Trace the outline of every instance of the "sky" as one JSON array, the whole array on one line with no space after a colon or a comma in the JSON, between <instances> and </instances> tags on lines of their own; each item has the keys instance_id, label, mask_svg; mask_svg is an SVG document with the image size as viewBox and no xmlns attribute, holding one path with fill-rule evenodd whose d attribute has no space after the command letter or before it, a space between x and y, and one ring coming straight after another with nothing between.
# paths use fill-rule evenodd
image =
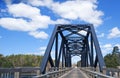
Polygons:
<instances>
[{"instance_id":1,"label":"sky","mask_svg":"<svg viewBox=\"0 0 120 78\"><path fill-rule=\"evenodd\" d=\"M109 53L111 53L114 46L118 46L120 49L120 4L119 6L120 0L0 0L0 54L6 55L17 54L30 54L43 55L48 43L50 37L54 27L55 27L55 24L93 24L95 28L95 29L103 55L104 56ZM73 60L76 59L75 57Z\"/></svg>"}]
</instances>

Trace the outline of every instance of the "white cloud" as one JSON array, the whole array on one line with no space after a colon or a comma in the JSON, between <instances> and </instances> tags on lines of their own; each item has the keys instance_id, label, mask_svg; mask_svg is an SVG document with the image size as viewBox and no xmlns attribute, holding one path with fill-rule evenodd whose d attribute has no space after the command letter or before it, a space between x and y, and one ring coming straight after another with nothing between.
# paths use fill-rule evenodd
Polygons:
<instances>
[{"instance_id":1,"label":"white cloud","mask_svg":"<svg viewBox=\"0 0 120 78\"><path fill-rule=\"evenodd\" d=\"M101 48L103 56L107 55L105 54L111 53L113 48L112 44L104 44L106 45L102 45Z\"/></svg>"},{"instance_id":2,"label":"white cloud","mask_svg":"<svg viewBox=\"0 0 120 78\"><path fill-rule=\"evenodd\" d=\"M83 21L94 24L96 26L100 25L102 22L101 18L99 17L103 16L103 12L101 11L96 10L97 8L97 7L94 2L93 2L89 0L84 1L82 0L77 0L73 1L67 1L63 3L57 3L54 5L52 5L52 8L54 12L58 14L62 17L68 19L74 20L79 19L82 21Z\"/></svg>"},{"instance_id":3,"label":"white cloud","mask_svg":"<svg viewBox=\"0 0 120 78\"><path fill-rule=\"evenodd\" d=\"M116 47L117 45L120 51L120 44L115 44Z\"/></svg>"},{"instance_id":4,"label":"white cloud","mask_svg":"<svg viewBox=\"0 0 120 78\"><path fill-rule=\"evenodd\" d=\"M48 34L43 31L37 32L39 31L31 31L33 32L29 32L29 36L30 35L38 39L40 38L41 39L47 39L48 38Z\"/></svg>"},{"instance_id":5,"label":"white cloud","mask_svg":"<svg viewBox=\"0 0 120 78\"><path fill-rule=\"evenodd\" d=\"M97 0L76 0L61 2L63 3L57 2L55 2L52 0L47 1L49 0L40 0L42 1L38 0L31 0L29 1L32 5L37 6L46 6L50 9L55 13L62 17L62 18L67 19L74 20L78 20L78 19L82 21L84 21L88 23L94 24L96 26L100 25L102 22L101 16L102 16L104 15L102 11L98 10L97 9Z\"/></svg>"},{"instance_id":6,"label":"white cloud","mask_svg":"<svg viewBox=\"0 0 120 78\"><path fill-rule=\"evenodd\" d=\"M23 3L19 3L19 4L8 5L8 9L10 13L12 13L16 18L16 16L20 17L18 16L22 17L26 17L31 18L37 15L40 15L40 10L38 8L34 7L31 6Z\"/></svg>"},{"instance_id":7,"label":"white cloud","mask_svg":"<svg viewBox=\"0 0 120 78\"><path fill-rule=\"evenodd\" d=\"M52 3L53 5L53 0L29 0L30 3L34 6L51 6Z\"/></svg>"},{"instance_id":8,"label":"white cloud","mask_svg":"<svg viewBox=\"0 0 120 78\"><path fill-rule=\"evenodd\" d=\"M112 46L112 44L106 44L102 47L107 48L111 48Z\"/></svg>"},{"instance_id":9,"label":"white cloud","mask_svg":"<svg viewBox=\"0 0 120 78\"><path fill-rule=\"evenodd\" d=\"M106 35L104 33L100 33L102 34L98 35L99 38L104 37Z\"/></svg>"},{"instance_id":10,"label":"white cloud","mask_svg":"<svg viewBox=\"0 0 120 78\"><path fill-rule=\"evenodd\" d=\"M13 16L18 17L25 17L31 20L29 23L32 28L34 29L43 28L47 28L48 26L52 21L49 16L41 15L40 11L41 10L35 7L33 7L29 5L22 3L19 4L16 4L10 5L9 4L8 9L11 14L13 14ZM19 7L19 11L18 9Z\"/></svg>"},{"instance_id":11,"label":"white cloud","mask_svg":"<svg viewBox=\"0 0 120 78\"><path fill-rule=\"evenodd\" d=\"M97 1L95 0L84 0L86 1L81 0L67 1L61 3L57 2L55 2L52 0L27 0L34 6L32 6L28 4L23 3L15 4L10 4L11 1L7 0L6 1L8 4L8 12L14 17L5 17L7 18L2 17L0 20L0 26L2 26L4 28L11 30L24 31L28 31L30 35L31 35L36 38L40 38L45 39L47 38L47 34L45 32L43 33L43 32L39 32L39 37L38 34L38 29L49 28L47 27L51 24L67 24L71 22L67 20L75 20L80 19L78 20L84 21L89 23L93 23L96 26L100 25L102 22L101 16L103 16L103 12L98 10L97 9ZM56 19L54 22L51 18L51 16L43 15L42 16L40 8L35 7L38 6L45 6L47 7L55 13L62 17L61 19ZM40 33L45 34L45 36L41 35L40 37ZM37 33L37 37L36 35Z\"/></svg>"},{"instance_id":12,"label":"white cloud","mask_svg":"<svg viewBox=\"0 0 120 78\"><path fill-rule=\"evenodd\" d=\"M48 36L47 33L43 32L44 31L39 32L36 30L41 29L48 28L48 25L53 24L57 24L68 23L70 22L64 19L60 19L54 20L56 21L51 20L50 16L42 15L41 14L40 8L39 10L37 7L34 7L27 4L21 3L17 4L9 4L8 6L8 10L11 15L13 15L13 17L8 17L4 18L4 17L0 19L0 26L7 29L11 30L22 31L29 31L29 34L34 37L37 38L43 39L47 39Z\"/></svg>"},{"instance_id":13,"label":"white cloud","mask_svg":"<svg viewBox=\"0 0 120 78\"><path fill-rule=\"evenodd\" d=\"M104 56L109 53L112 53L113 49L114 46L118 46L120 50L120 44L115 44L113 45L109 43L110 44L101 45L101 48L103 56Z\"/></svg>"},{"instance_id":14,"label":"white cloud","mask_svg":"<svg viewBox=\"0 0 120 78\"><path fill-rule=\"evenodd\" d=\"M116 38L120 37L120 29L117 28L119 27L115 27L111 29L109 34L108 37L109 38Z\"/></svg>"},{"instance_id":15,"label":"white cloud","mask_svg":"<svg viewBox=\"0 0 120 78\"><path fill-rule=\"evenodd\" d=\"M25 31L30 31L30 32L29 34L34 37L37 38L46 39L48 37L47 33L46 33L42 31L40 32L39 32L35 30L42 28L40 29L45 28L47 28L50 23L54 23L53 22L50 18L49 16L41 15L40 13L40 9L39 9L35 7L33 7L29 5L22 3L18 4L8 5L8 7L9 13L10 13L15 17L20 17L18 18L11 18L9 17L5 18L1 18L0 21L0 26L2 26L2 27L10 30ZM23 19L23 17L28 18L26 19L30 19L30 21ZM19 7L19 11L18 9Z\"/></svg>"},{"instance_id":16,"label":"white cloud","mask_svg":"<svg viewBox=\"0 0 120 78\"><path fill-rule=\"evenodd\" d=\"M1 27L11 30L15 30L24 31L28 31L35 30L30 26L29 22L28 22L25 20L21 18L22 19L9 18L1 18L0 21L0 26L3 26Z\"/></svg>"},{"instance_id":17,"label":"white cloud","mask_svg":"<svg viewBox=\"0 0 120 78\"><path fill-rule=\"evenodd\" d=\"M10 14L11 14L16 18L1 18L0 21L0 25L5 28L12 30L28 31L32 31L36 30L40 28L47 28L48 26L51 22L52 21L49 16L41 15L40 13L40 9L39 9L35 7L33 7L29 5L22 3L18 4L8 5L8 9ZM22 18L26 18L30 20L30 21L24 19Z\"/></svg>"},{"instance_id":18,"label":"white cloud","mask_svg":"<svg viewBox=\"0 0 120 78\"><path fill-rule=\"evenodd\" d=\"M46 50L46 46L43 46L38 49L44 51Z\"/></svg>"}]
</instances>

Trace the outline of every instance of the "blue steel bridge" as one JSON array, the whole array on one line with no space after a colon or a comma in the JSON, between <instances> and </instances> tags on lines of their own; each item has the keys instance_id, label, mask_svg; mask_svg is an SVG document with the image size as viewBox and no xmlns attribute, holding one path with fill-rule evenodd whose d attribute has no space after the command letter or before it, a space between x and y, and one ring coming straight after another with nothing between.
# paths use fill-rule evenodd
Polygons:
<instances>
[{"instance_id":1,"label":"blue steel bridge","mask_svg":"<svg viewBox=\"0 0 120 78\"><path fill-rule=\"evenodd\" d=\"M57 24L54 29L50 39L46 50L44 56L42 60L41 66L37 68L25 68L7 69L0 69L0 78L120 78L120 69L118 69L106 68L106 67L102 54L98 40L96 35L95 30L92 24ZM71 62L73 56L79 56L81 61L80 60L80 65L77 67L72 67L72 60ZM54 48L55 59L53 60L52 56L52 52ZM49 63L49 67L48 69L48 65Z\"/></svg>"}]
</instances>

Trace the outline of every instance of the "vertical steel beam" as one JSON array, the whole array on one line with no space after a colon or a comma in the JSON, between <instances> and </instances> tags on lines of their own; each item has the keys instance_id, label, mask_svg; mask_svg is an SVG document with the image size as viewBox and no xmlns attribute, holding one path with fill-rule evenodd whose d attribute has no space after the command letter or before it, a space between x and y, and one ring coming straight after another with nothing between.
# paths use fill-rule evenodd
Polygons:
<instances>
[{"instance_id":1,"label":"vertical steel beam","mask_svg":"<svg viewBox=\"0 0 120 78\"><path fill-rule=\"evenodd\" d=\"M95 69L97 67L98 59L97 55L96 54L94 65Z\"/></svg>"},{"instance_id":2,"label":"vertical steel beam","mask_svg":"<svg viewBox=\"0 0 120 78\"><path fill-rule=\"evenodd\" d=\"M63 38L63 47L62 51L63 49L62 54L62 67L65 67L65 42Z\"/></svg>"},{"instance_id":3,"label":"vertical steel beam","mask_svg":"<svg viewBox=\"0 0 120 78\"><path fill-rule=\"evenodd\" d=\"M56 37L55 50L55 67L59 66L58 65L58 61L57 63L58 59L58 33L56 31Z\"/></svg>"},{"instance_id":4,"label":"vertical steel beam","mask_svg":"<svg viewBox=\"0 0 120 78\"><path fill-rule=\"evenodd\" d=\"M64 67L64 55L63 54L64 52L62 50L62 67Z\"/></svg>"},{"instance_id":5,"label":"vertical steel beam","mask_svg":"<svg viewBox=\"0 0 120 78\"><path fill-rule=\"evenodd\" d=\"M81 67L86 67L86 51L85 50L86 48L84 43L83 51L81 55Z\"/></svg>"},{"instance_id":6,"label":"vertical steel beam","mask_svg":"<svg viewBox=\"0 0 120 78\"><path fill-rule=\"evenodd\" d=\"M103 67L105 67L104 59L103 58L101 50L99 45L95 31L93 26L92 25L90 26L91 30L92 36L94 43L95 48L98 60L100 67L100 71L104 70L103 69Z\"/></svg>"},{"instance_id":7,"label":"vertical steel beam","mask_svg":"<svg viewBox=\"0 0 120 78\"><path fill-rule=\"evenodd\" d=\"M86 46L86 65L88 68L88 60L89 58L88 57L90 52L89 45L89 36L90 34L87 30L86 40L85 38Z\"/></svg>"},{"instance_id":8,"label":"vertical steel beam","mask_svg":"<svg viewBox=\"0 0 120 78\"><path fill-rule=\"evenodd\" d=\"M46 66L50 55L51 51L55 38L55 37L57 30L58 26L57 25L54 29L49 42L46 50L43 58L41 64L40 69L42 74L44 74L46 71Z\"/></svg>"},{"instance_id":9,"label":"vertical steel beam","mask_svg":"<svg viewBox=\"0 0 120 78\"><path fill-rule=\"evenodd\" d=\"M89 47L88 49L89 46L86 42L86 67L88 67L88 59Z\"/></svg>"},{"instance_id":10,"label":"vertical steel beam","mask_svg":"<svg viewBox=\"0 0 120 78\"><path fill-rule=\"evenodd\" d=\"M93 68L94 64L93 66L94 57L93 46L93 42L92 33L91 36L90 41L91 39L90 43L91 41L91 65Z\"/></svg>"},{"instance_id":11,"label":"vertical steel beam","mask_svg":"<svg viewBox=\"0 0 120 78\"><path fill-rule=\"evenodd\" d=\"M62 67L65 67L65 46L64 45L65 45L63 42L63 47L62 56ZM64 40L62 41L64 42Z\"/></svg>"},{"instance_id":12,"label":"vertical steel beam","mask_svg":"<svg viewBox=\"0 0 120 78\"><path fill-rule=\"evenodd\" d=\"M71 62L72 58L70 53L70 67L72 67L72 60Z\"/></svg>"}]
</instances>

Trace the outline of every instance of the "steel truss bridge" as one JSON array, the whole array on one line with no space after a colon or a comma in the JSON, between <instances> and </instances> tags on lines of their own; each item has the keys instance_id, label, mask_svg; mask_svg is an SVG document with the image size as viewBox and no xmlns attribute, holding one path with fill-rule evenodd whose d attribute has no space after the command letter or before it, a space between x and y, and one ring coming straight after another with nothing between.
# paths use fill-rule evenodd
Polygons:
<instances>
[{"instance_id":1,"label":"steel truss bridge","mask_svg":"<svg viewBox=\"0 0 120 78\"><path fill-rule=\"evenodd\" d=\"M97 64L99 64L99 68L102 73L103 67L105 67L104 59L103 58L99 44L97 38L94 28L92 24L69 25L68 24L66 25L62 24L64 25L56 25L54 29L51 37L44 55L43 60L41 66L41 73L43 73L43 75L46 71L46 67L48 62L49 62L51 67L59 67L60 62L62 62L62 67L71 67L72 65L71 58L76 55L81 57L81 67L88 67L88 66L96 68L97 66ZM55 48L55 64L53 61L51 53L52 48ZM61 42L58 44L59 39L61 39ZM52 45L55 44L54 46ZM61 61L59 60L62 59Z\"/></svg>"},{"instance_id":2,"label":"steel truss bridge","mask_svg":"<svg viewBox=\"0 0 120 78\"><path fill-rule=\"evenodd\" d=\"M38 75L33 77L35 78L120 78L120 69L112 69L106 68L105 63L103 58L98 40L96 35L95 30L92 24L58 24L60 25L56 25L54 29L50 39L48 45L41 63L40 70L37 74ZM16 76L14 73L15 77L11 77L5 76L1 73L8 73L10 72L10 68L9 71L4 69L0 69L1 76L0 77L7 78L21 78L23 77L19 74L23 71L19 72L20 69L18 70L12 70L11 69L12 73L17 72L19 73L15 73L19 76ZM81 61L80 67L77 67L73 68L72 65L72 57L74 57L75 56L79 56ZM31 70L35 72L35 70L30 68L29 68L25 70L27 71L28 69L29 71ZM53 53L55 58L53 61ZM48 63L49 65L49 70L48 67ZM39 72L41 73L39 76ZM25 78L27 78L26 76ZM38 68L37 69L38 71Z\"/></svg>"}]
</instances>

